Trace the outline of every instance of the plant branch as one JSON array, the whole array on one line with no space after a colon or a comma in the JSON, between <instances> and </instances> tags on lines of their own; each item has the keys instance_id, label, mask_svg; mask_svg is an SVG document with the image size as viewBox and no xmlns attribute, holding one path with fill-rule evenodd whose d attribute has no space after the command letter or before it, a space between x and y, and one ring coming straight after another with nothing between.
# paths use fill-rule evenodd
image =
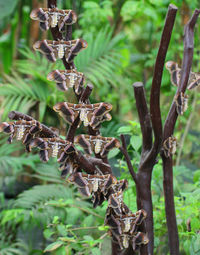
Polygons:
<instances>
[{"instance_id":1,"label":"plant branch","mask_svg":"<svg viewBox=\"0 0 200 255\"><path fill-rule=\"evenodd\" d=\"M180 92L184 93L187 87L190 72L192 64L193 57L194 39L194 28L197 21L198 15L199 17L200 10L195 10L192 17L186 25L185 27L184 40L184 53L182 65L181 70L182 70L180 79L180 83L177 90L176 94L177 96ZM164 125L164 140L166 139L173 134L175 125L178 115L176 109L176 105L174 101L173 101Z\"/></svg>"},{"instance_id":2,"label":"plant branch","mask_svg":"<svg viewBox=\"0 0 200 255\"><path fill-rule=\"evenodd\" d=\"M142 133L143 137L143 150L138 171L137 176L137 182L136 186L137 194L137 205L138 209L142 209L146 210L147 214L147 218L145 220L146 225L146 229L148 236L149 240L148 247L145 246L140 248L140 254L145 255L152 255L154 248L154 240L153 217L153 210L151 190L151 184L152 174L153 168L156 162L156 158L160 150L162 142L162 124L160 108L160 90L162 78L163 69L166 56L172 32L177 11L177 7L171 4L170 3L166 17L165 23L162 34L159 48L154 69L153 79L152 83L150 99L150 112L151 122L148 118L148 131L151 131L149 124L152 123L152 126L154 134L154 145L150 149L150 146L151 139L147 137L147 130L143 127L147 124L144 121L144 116L141 115L145 113L148 114L148 112L145 101L144 92L141 88L141 84L136 84L136 88L134 88L136 97L136 102L139 118L140 120ZM143 98L141 103L143 110L140 109L140 103L139 99ZM146 151L143 151L145 147ZM151 136L151 132L149 135Z\"/></svg>"},{"instance_id":3,"label":"plant branch","mask_svg":"<svg viewBox=\"0 0 200 255\"><path fill-rule=\"evenodd\" d=\"M127 163L128 168L130 173L132 177L136 184L137 182L137 177L135 172L134 171L130 158L128 154L127 147L125 140L125 138L123 134L120 135L120 136L122 143L122 147L121 145L120 150L124 156Z\"/></svg>"},{"instance_id":4,"label":"plant branch","mask_svg":"<svg viewBox=\"0 0 200 255\"><path fill-rule=\"evenodd\" d=\"M141 158L143 158L143 153L145 153L151 149L152 147L152 131L151 120L147 105L145 94L144 87L143 83L139 82L137 82L133 84L134 91L136 102L136 106L138 113L139 120L142 133L142 139L143 143L142 148L142 153Z\"/></svg>"},{"instance_id":5,"label":"plant branch","mask_svg":"<svg viewBox=\"0 0 200 255\"><path fill-rule=\"evenodd\" d=\"M164 65L167 52L170 41L173 28L177 11L177 7L171 4L170 4L168 8L168 10L162 35L158 52L155 65L152 84L151 90L150 105L150 111L155 140L154 143L151 153L151 157L152 156L156 157L160 149L162 141L162 124L160 108L160 90Z\"/></svg>"},{"instance_id":6,"label":"plant branch","mask_svg":"<svg viewBox=\"0 0 200 255\"><path fill-rule=\"evenodd\" d=\"M171 156L167 158L162 151L161 155L163 162L163 177L164 175L163 184L165 200L165 207L167 223L169 243L170 253L172 255L179 255L179 241L177 225L176 221L176 217L174 201L173 180L173 161ZM184 93L187 87L188 82L193 59L194 37L194 28L198 17L200 13L200 10L195 10L191 18L185 27L184 38L184 54L183 58L181 75L180 79L180 83L177 89L176 95L178 95L182 92ZM164 141L173 134L176 122L178 115L176 109L176 105L175 101L173 101L166 120L164 127L163 141Z\"/></svg>"},{"instance_id":7,"label":"plant branch","mask_svg":"<svg viewBox=\"0 0 200 255\"><path fill-rule=\"evenodd\" d=\"M111 174L112 172L110 165L107 164L102 161L102 159L95 158L91 157L87 157L83 155L80 151L76 151L78 152L74 154L74 158L77 163L78 163L80 168L84 170L89 174L95 174L95 172L99 172L99 170L104 174Z\"/></svg>"}]
</instances>

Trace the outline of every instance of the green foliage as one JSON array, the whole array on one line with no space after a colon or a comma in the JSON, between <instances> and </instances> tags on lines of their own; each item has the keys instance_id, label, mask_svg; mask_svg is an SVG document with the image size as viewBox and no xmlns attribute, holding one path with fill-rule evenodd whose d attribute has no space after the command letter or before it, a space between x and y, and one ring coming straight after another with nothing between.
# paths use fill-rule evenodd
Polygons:
<instances>
[{"instance_id":1,"label":"green foliage","mask_svg":"<svg viewBox=\"0 0 200 255\"><path fill-rule=\"evenodd\" d=\"M124 133L134 169L137 172L141 150L141 133L133 98L132 82L143 81L148 99L152 78L152 74L160 38L169 1L142 0L136 1L102 1L98 0L84 1L77 0L71 5L72 1L58 1L60 8L75 8L80 18L72 38L82 37L88 41L88 48L80 53L75 60L78 71L84 72L88 82L92 83L94 87L91 102L106 101L113 104L113 120L102 127L101 131L104 136L115 136ZM82 201L76 190L61 180L57 163L52 160L45 164L41 164L37 155L24 153L24 148L16 142L10 145L5 143L5 138L0 138L0 255L27 254L42 254L45 249L48 253L57 255L72 254L110 254L110 241L105 234L106 230L102 223L106 208L106 203L100 208L93 209L90 202L86 200ZM6 120L9 111L16 110L28 113L39 120L51 126L57 126L65 134L66 125L52 112L52 107L55 103L69 100L75 102L75 98L69 98L70 92L65 94L58 91L54 83L47 81L46 77L49 72L56 69L63 69L62 63L49 64L45 58L31 50L33 28L30 24L29 15L32 5L32 1L24 0L16 7L17 1L0 1L1 12L0 37L0 67L1 121ZM199 215L200 172L199 155L200 144L199 121L199 90L194 93L190 93L189 109L178 121L175 135L180 142L186 131L186 138L182 147L180 143L181 156L178 164L174 169L174 177L175 199L180 237L181 254L186 255L200 254ZM167 254L168 249L162 180L162 167L160 159L153 172L152 183L152 191L154 208L155 246L155 254ZM174 60L181 64L183 52L183 25L191 13L198 5L198 0L192 1L175 0L170 2L180 7L166 60ZM126 178L129 182L129 189L124 192L124 201L132 210L136 211L136 189L120 151L116 149L109 153L109 159L116 174L121 179ZM161 106L162 116L166 116L175 92L176 88L171 85L168 73L165 69L162 83ZM199 28L196 27L193 71L199 71ZM31 232L41 238L35 242ZM190 124L188 120L191 113L193 115ZM189 130L184 128L189 124ZM20 234L24 232L26 236Z\"/></svg>"}]
</instances>

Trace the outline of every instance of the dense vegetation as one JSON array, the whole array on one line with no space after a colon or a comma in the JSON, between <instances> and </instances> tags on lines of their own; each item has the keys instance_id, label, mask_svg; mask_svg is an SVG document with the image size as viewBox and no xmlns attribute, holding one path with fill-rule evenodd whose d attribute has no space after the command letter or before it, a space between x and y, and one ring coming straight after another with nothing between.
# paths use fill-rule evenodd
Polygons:
<instances>
[{"instance_id":1,"label":"dense vegetation","mask_svg":"<svg viewBox=\"0 0 200 255\"><path fill-rule=\"evenodd\" d=\"M112 114L113 120L103 126L102 133L106 136L115 136L123 132L130 141L129 151L134 168L137 172L141 149L141 137L133 93L132 83L136 81L144 81L146 92L148 97L152 78L153 68L166 12L169 1L115 1L59 1L59 8L71 8L75 10L79 17L73 37L82 37L87 40L89 47L76 58L75 63L79 71L84 72L87 78L94 86L92 101L106 101L111 103L114 107ZM42 254L44 249L48 246L47 250L58 248L53 254L72 254L72 248L79 254L108 254L110 242L107 237L103 221L106 204L95 210L87 200L81 202L78 192L71 186L61 181L58 169L58 164L53 160L43 165L36 154L26 154L20 144L16 142L11 145L7 145L5 136L1 135L0 140L0 222L1 226L0 241L0 254ZM57 102L67 100L68 94L64 95L56 89L54 84L46 80L46 76L52 69L59 68L60 63L50 64L37 53L33 53L29 48L41 34L34 22L30 22L29 15L31 9L43 4L45 7L45 1L28 1L7 1L7 6L0 0L0 5L5 9L0 13L1 23L0 54L2 62L0 62L1 82L0 90L1 114L1 121L5 121L9 111L16 110L29 114L48 125L58 127L65 135L66 125L52 110L52 106ZM190 92L189 108L185 114L178 120L175 135L179 141L179 145L174 162L175 198L181 250L181 254L200 254L200 215L199 211L200 205L200 165L199 161L200 131L198 118L199 110L199 88L194 92ZM168 248L162 186L162 170L160 158L158 164L154 167L152 184L155 225L155 254L167 254ZM166 60L173 60L181 64L183 49L183 27L199 1L181 1L171 1L179 7L179 11ZM135 187L123 158L118 149L108 155L116 175L121 179L125 178L129 180L129 188L125 193L125 201L132 210L136 211ZM175 90L170 81L169 74L165 70L162 85L161 105L162 115L166 115ZM192 71L199 72L199 25L195 32L195 45L193 65ZM69 243L67 247L62 246L63 242ZM52 247L47 245L55 241ZM68 233L73 237L68 239Z\"/></svg>"}]
</instances>

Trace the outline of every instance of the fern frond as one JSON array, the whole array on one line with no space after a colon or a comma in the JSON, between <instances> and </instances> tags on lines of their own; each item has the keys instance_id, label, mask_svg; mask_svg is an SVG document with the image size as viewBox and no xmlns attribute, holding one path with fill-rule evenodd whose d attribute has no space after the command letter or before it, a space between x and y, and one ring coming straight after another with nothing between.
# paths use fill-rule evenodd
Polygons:
<instances>
[{"instance_id":1,"label":"fern frond","mask_svg":"<svg viewBox=\"0 0 200 255\"><path fill-rule=\"evenodd\" d=\"M65 183L61 180L60 175L60 173L58 169L59 168L58 163L52 163L51 160L46 164L42 163L36 165L38 166L34 168L34 172L36 172L30 176L37 178L41 180L50 182L55 183L61 184Z\"/></svg>"},{"instance_id":2,"label":"fern frond","mask_svg":"<svg viewBox=\"0 0 200 255\"><path fill-rule=\"evenodd\" d=\"M44 185L40 186L40 185L35 186L29 190L27 190L20 194L16 200L14 204L14 207L18 208L31 209L39 207L37 206L41 206L45 207L45 203L49 200L53 200L53 199L57 200L61 199L65 199L65 200L73 197L73 194L71 189L70 188L63 185L55 184L50 184L48 185Z\"/></svg>"},{"instance_id":3,"label":"fern frond","mask_svg":"<svg viewBox=\"0 0 200 255\"><path fill-rule=\"evenodd\" d=\"M120 43L124 36L123 34L119 34L112 38L112 31L107 27L106 29L99 31L95 38L91 34L86 37L89 47L84 51L80 52L80 53L75 60L75 64L80 72L84 72L88 80L95 85L96 88L102 88L104 84L104 93L108 92L110 88L110 85L115 86L113 87L119 86L121 80L120 76L117 72L121 66L121 61L122 57L119 51L120 47ZM98 95L101 96L101 94Z\"/></svg>"},{"instance_id":4,"label":"fern frond","mask_svg":"<svg viewBox=\"0 0 200 255\"><path fill-rule=\"evenodd\" d=\"M25 252L27 252L25 243L23 241L19 240L18 241L13 243L8 242L4 242L1 238L0 241L0 254L3 255L24 255L28 254Z\"/></svg>"}]
</instances>

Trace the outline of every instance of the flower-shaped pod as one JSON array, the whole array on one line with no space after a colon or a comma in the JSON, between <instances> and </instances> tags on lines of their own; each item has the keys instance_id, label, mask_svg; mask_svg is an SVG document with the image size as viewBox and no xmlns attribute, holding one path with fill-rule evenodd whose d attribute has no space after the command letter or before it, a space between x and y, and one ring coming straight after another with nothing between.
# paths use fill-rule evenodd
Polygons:
<instances>
[{"instance_id":1,"label":"flower-shaped pod","mask_svg":"<svg viewBox=\"0 0 200 255\"><path fill-rule=\"evenodd\" d=\"M58 24L59 31L62 32L64 31L65 25L69 25L74 24L77 20L77 16L75 12L71 10L59 10L56 8L39 8L32 10L32 11L30 15L31 19L36 20L38 20L40 23L40 28L45 31L52 27L52 28L57 26Z\"/></svg>"},{"instance_id":2,"label":"flower-shaped pod","mask_svg":"<svg viewBox=\"0 0 200 255\"><path fill-rule=\"evenodd\" d=\"M59 168L61 172L61 177L64 179L69 175L76 173L78 169L78 165L75 161L73 157L74 156L70 156L73 154L66 154L65 152L65 156L61 159L65 158L65 161L61 163L60 168Z\"/></svg>"},{"instance_id":3,"label":"flower-shaped pod","mask_svg":"<svg viewBox=\"0 0 200 255\"><path fill-rule=\"evenodd\" d=\"M71 125L78 116L80 113L80 121L82 121L85 127L89 125L94 129L98 129L101 122L107 121L111 120L111 115L107 113L112 110L112 105L108 103L85 104L75 104L64 102L60 103L58 103L52 108L61 115L65 120L67 122Z\"/></svg>"},{"instance_id":4,"label":"flower-shaped pod","mask_svg":"<svg viewBox=\"0 0 200 255\"><path fill-rule=\"evenodd\" d=\"M70 154L75 152L75 150L72 143L69 142L58 137L54 137L56 138L36 138L32 140L30 144L30 148L35 147L36 147L40 150L39 155L40 155L40 159L44 162L46 162L48 161L50 157L56 157L59 162L61 158L65 157L65 154Z\"/></svg>"},{"instance_id":5,"label":"flower-shaped pod","mask_svg":"<svg viewBox=\"0 0 200 255\"><path fill-rule=\"evenodd\" d=\"M121 250L126 249L131 245L133 249L134 252L136 250L142 245L148 244L149 240L146 234L141 232L134 233L134 235L124 234L119 235L114 231L111 230L110 232L114 242L119 244Z\"/></svg>"},{"instance_id":6,"label":"flower-shaped pod","mask_svg":"<svg viewBox=\"0 0 200 255\"><path fill-rule=\"evenodd\" d=\"M179 94L175 96L176 109L178 114L180 115L184 115L182 114L187 110L188 106L188 95L186 95L183 92L179 93Z\"/></svg>"},{"instance_id":7,"label":"flower-shaped pod","mask_svg":"<svg viewBox=\"0 0 200 255\"><path fill-rule=\"evenodd\" d=\"M177 63L173 61L168 61L165 66L167 68L171 75L171 81L173 85L178 86L180 82L181 72L181 68L179 68ZM188 83L188 87L186 87L190 90L194 88L199 85L200 85L200 73L190 72L189 80Z\"/></svg>"},{"instance_id":8,"label":"flower-shaped pod","mask_svg":"<svg viewBox=\"0 0 200 255\"><path fill-rule=\"evenodd\" d=\"M51 81L55 81L58 89L62 91L66 91L70 88L73 88L74 86L75 93L78 95L80 95L83 89L84 81L84 77L83 73L79 72L78 72L74 69L70 70L55 70L48 74L47 79Z\"/></svg>"},{"instance_id":9,"label":"flower-shaped pod","mask_svg":"<svg viewBox=\"0 0 200 255\"><path fill-rule=\"evenodd\" d=\"M175 137L171 136L169 137L164 141L163 146L164 153L166 157L171 157L169 156L175 154L177 146L177 139Z\"/></svg>"},{"instance_id":10,"label":"flower-shaped pod","mask_svg":"<svg viewBox=\"0 0 200 255\"><path fill-rule=\"evenodd\" d=\"M23 144L29 145L28 144L31 140L34 137L42 130L42 126L41 125L38 121L34 120L30 121L22 120L17 120L19 121L9 122L4 122L0 124L0 132L4 132L10 135L8 139L9 144L10 143L12 142L14 137L16 137L17 140L22 140Z\"/></svg>"},{"instance_id":11,"label":"flower-shaped pod","mask_svg":"<svg viewBox=\"0 0 200 255\"><path fill-rule=\"evenodd\" d=\"M109 209L110 207L114 212L116 215L121 216L123 213L123 191L121 190L118 192L110 195L108 199L108 211Z\"/></svg>"},{"instance_id":12,"label":"flower-shaped pod","mask_svg":"<svg viewBox=\"0 0 200 255\"><path fill-rule=\"evenodd\" d=\"M80 136L76 136L74 142L79 144L79 145L83 147L83 148L87 154L92 154L93 151L96 154L100 154L101 157L105 157L111 149L118 148L120 147L120 142L116 138L108 137L97 136L83 135L78 135Z\"/></svg>"},{"instance_id":13,"label":"flower-shaped pod","mask_svg":"<svg viewBox=\"0 0 200 255\"><path fill-rule=\"evenodd\" d=\"M146 217L147 215L147 214L144 210L140 210L135 213L128 214L115 217L114 215L109 215L111 216L107 218L106 226L107 225L113 228L111 229L116 229L115 232L117 231L120 235L124 233L129 233L127 234L133 235L138 229L138 227Z\"/></svg>"},{"instance_id":14,"label":"flower-shaped pod","mask_svg":"<svg viewBox=\"0 0 200 255\"><path fill-rule=\"evenodd\" d=\"M99 192L103 192L108 189L110 188L110 186L117 182L117 179L113 176L109 174L105 175L93 175L85 174L78 172L69 176L68 181L74 183L78 186L80 192L84 195L89 196L93 193Z\"/></svg>"},{"instance_id":15,"label":"flower-shaped pod","mask_svg":"<svg viewBox=\"0 0 200 255\"><path fill-rule=\"evenodd\" d=\"M86 41L82 39L75 39L77 40L65 41L61 41L63 40L58 41L54 41L48 40L38 41L34 43L33 48L38 51L39 51L44 54L47 59L52 62L54 62L58 59L63 59L64 56L66 60L69 63L73 61L75 56L82 50L88 47L86 46L88 45Z\"/></svg>"}]
</instances>

